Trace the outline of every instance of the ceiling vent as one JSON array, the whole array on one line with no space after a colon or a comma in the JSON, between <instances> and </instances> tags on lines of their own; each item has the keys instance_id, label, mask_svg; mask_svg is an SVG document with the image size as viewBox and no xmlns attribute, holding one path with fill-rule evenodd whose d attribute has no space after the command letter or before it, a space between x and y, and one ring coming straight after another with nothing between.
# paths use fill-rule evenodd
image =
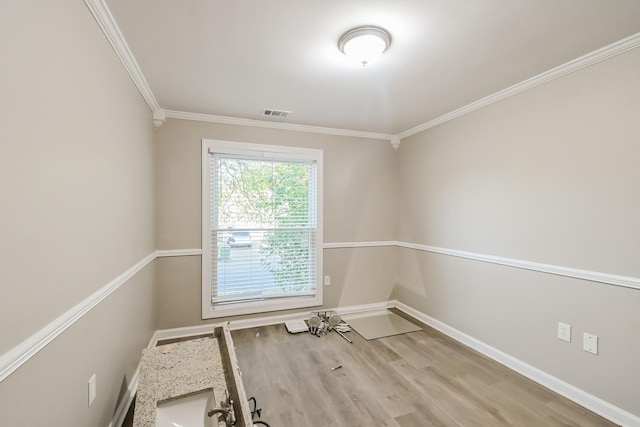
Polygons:
<instances>
[{"instance_id":1,"label":"ceiling vent","mask_svg":"<svg viewBox=\"0 0 640 427\"><path fill-rule=\"evenodd\" d=\"M263 115L268 117L281 118L285 118L293 112L290 111L280 110L268 108L263 109Z\"/></svg>"}]
</instances>

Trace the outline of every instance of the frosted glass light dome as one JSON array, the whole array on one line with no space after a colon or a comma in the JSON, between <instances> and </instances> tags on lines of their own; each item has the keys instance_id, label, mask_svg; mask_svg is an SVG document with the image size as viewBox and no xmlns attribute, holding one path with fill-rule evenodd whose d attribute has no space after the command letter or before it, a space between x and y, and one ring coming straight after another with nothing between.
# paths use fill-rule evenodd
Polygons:
<instances>
[{"instance_id":1,"label":"frosted glass light dome","mask_svg":"<svg viewBox=\"0 0 640 427\"><path fill-rule=\"evenodd\" d=\"M353 29L344 34L340 39L338 44L340 51L344 53L349 59L359 63L364 67L379 58L384 51L389 47L391 40L389 33L385 30L378 27L367 26Z\"/></svg>"}]
</instances>

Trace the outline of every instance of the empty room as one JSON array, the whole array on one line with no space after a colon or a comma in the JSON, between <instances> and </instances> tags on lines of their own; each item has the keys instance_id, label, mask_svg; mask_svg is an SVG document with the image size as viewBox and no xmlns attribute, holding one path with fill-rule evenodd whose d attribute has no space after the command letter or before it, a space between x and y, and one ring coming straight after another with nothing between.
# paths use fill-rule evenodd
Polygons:
<instances>
[{"instance_id":1,"label":"empty room","mask_svg":"<svg viewBox=\"0 0 640 427\"><path fill-rule=\"evenodd\" d=\"M523 426L640 426L640 2L636 0L354 0L350 1L258 0L3 0L0 4L0 118L0 256L0 426L110 427Z\"/></svg>"}]
</instances>

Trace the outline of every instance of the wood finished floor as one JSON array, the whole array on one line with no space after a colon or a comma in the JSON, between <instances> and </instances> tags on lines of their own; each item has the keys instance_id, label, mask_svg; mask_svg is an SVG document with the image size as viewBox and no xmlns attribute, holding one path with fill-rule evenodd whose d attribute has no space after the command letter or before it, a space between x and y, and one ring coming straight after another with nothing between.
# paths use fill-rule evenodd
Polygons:
<instances>
[{"instance_id":1,"label":"wood finished floor","mask_svg":"<svg viewBox=\"0 0 640 427\"><path fill-rule=\"evenodd\" d=\"M610 426L614 424L426 326L422 331L367 341L354 332L347 333L354 343L349 343L335 333L320 338L307 334L290 335L282 324L242 330L232 332L248 397L255 396L263 409L262 418L273 427L374 426L410 427L445 426ZM340 363L342 368L332 371Z\"/></svg>"}]
</instances>

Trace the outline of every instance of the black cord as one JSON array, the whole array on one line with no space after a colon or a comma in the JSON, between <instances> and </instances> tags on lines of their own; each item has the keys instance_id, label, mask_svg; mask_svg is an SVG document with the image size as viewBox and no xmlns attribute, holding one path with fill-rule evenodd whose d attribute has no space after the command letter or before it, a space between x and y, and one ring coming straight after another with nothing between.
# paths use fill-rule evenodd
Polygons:
<instances>
[{"instance_id":1,"label":"black cord","mask_svg":"<svg viewBox=\"0 0 640 427\"><path fill-rule=\"evenodd\" d=\"M253 407L254 409L250 412L254 412L257 407L257 402L256 398L252 396L252 397L249 398L248 401L249 402L253 401L254 405Z\"/></svg>"},{"instance_id":2,"label":"black cord","mask_svg":"<svg viewBox=\"0 0 640 427\"><path fill-rule=\"evenodd\" d=\"M255 397L251 397L248 399L248 403L249 402L253 401L253 408L251 411L252 420L255 415L257 415L260 419L262 408L257 408L257 401Z\"/></svg>"},{"instance_id":3,"label":"black cord","mask_svg":"<svg viewBox=\"0 0 640 427\"><path fill-rule=\"evenodd\" d=\"M262 412L262 408L258 408L258 402L255 397L251 396L248 400L250 403L253 399L253 408L251 411L251 419L253 419L257 414L259 419L260 417ZM268 427L270 427L269 424L268 424L263 421L256 421L252 424L262 424Z\"/></svg>"}]
</instances>

